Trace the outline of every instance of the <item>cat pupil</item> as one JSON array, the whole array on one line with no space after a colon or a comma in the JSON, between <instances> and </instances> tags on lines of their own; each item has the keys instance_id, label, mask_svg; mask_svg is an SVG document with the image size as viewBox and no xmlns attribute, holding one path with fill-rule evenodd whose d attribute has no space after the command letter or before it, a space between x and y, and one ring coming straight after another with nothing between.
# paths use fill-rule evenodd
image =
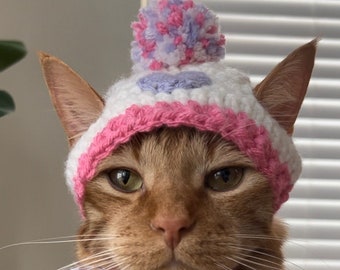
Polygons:
<instances>
[{"instance_id":1,"label":"cat pupil","mask_svg":"<svg viewBox=\"0 0 340 270\"><path fill-rule=\"evenodd\" d=\"M225 184L226 183L229 181L230 177L230 170L228 169L225 169L221 170L215 173L215 178L218 179L222 180Z\"/></svg>"},{"instance_id":2,"label":"cat pupil","mask_svg":"<svg viewBox=\"0 0 340 270\"><path fill-rule=\"evenodd\" d=\"M129 181L130 177L130 172L126 170L119 170L117 173L117 178L122 184L127 185Z\"/></svg>"},{"instance_id":3,"label":"cat pupil","mask_svg":"<svg viewBox=\"0 0 340 270\"><path fill-rule=\"evenodd\" d=\"M215 191L227 191L234 188L241 182L243 178L243 174L244 170L241 168L223 168L208 175L206 179L206 183L207 187Z\"/></svg>"},{"instance_id":4,"label":"cat pupil","mask_svg":"<svg viewBox=\"0 0 340 270\"><path fill-rule=\"evenodd\" d=\"M141 177L137 174L132 171L125 169L115 169L108 173L108 180L113 187L119 191L126 192L134 192L141 188L143 184L143 181Z\"/></svg>"}]
</instances>

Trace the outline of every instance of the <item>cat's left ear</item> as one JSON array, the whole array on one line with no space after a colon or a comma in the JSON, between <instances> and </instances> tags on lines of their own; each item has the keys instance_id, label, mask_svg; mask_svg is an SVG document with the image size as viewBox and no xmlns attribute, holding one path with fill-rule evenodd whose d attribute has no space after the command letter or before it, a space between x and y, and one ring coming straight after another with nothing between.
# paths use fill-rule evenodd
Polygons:
<instances>
[{"instance_id":1,"label":"cat's left ear","mask_svg":"<svg viewBox=\"0 0 340 270\"><path fill-rule=\"evenodd\" d=\"M294 124L306 93L313 68L316 51L317 39L316 39L300 47L291 53L271 71L269 75L259 84L253 90L254 94L259 101L272 116L290 135L293 134Z\"/></svg>"}]
</instances>

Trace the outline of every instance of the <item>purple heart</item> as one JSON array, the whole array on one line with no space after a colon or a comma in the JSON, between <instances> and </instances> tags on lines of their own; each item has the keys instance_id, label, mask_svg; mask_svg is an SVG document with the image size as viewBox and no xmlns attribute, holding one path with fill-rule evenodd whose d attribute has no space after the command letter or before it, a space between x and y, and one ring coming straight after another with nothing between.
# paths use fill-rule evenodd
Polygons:
<instances>
[{"instance_id":1,"label":"purple heart","mask_svg":"<svg viewBox=\"0 0 340 270\"><path fill-rule=\"evenodd\" d=\"M172 93L173 90L178 89L190 89L199 88L205 85L211 85L212 81L205 73L196 71L186 71L173 75L168 73L160 72L153 73L146 76L138 80L137 85L144 91L151 91L156 94L161 92L168 93Z\"/></svg>"}]
</instances>

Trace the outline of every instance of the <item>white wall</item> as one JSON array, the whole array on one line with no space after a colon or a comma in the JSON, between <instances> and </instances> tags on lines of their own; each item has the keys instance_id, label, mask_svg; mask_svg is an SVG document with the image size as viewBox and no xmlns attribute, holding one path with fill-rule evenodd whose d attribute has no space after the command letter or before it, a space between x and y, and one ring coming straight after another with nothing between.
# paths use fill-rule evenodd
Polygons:
<instances>
[{"instance_id":1,"label":"white wall","mask_svg":"<svg viewBox=\"0 0 340 270\"><path fill-rule=\"evenodd\" d=\"M103 93L108 86L121 75L129 73L131 64L129 58L130 43L132 36L130 29L130 22L135 19L140 1L112 0L91 1L87 0L25 0L0 0L0 39L18 39L26 44L28 51L26 58L0 75L0 88L9 91L14 98L17 106L16 112L0 119L0 247L13 243L51 237L56 237L76 234L79 216L65 185L63 175L63 163L67 154L67 145L64 134L49 99L48 93L41 74L36 52L42 50L60 57L82 75L95 88ZM73 260L73 244L51 244L49 245L23 246L0 250L0 269L15 270L36 270L57 269Z\"/></svg>"}]
</instances>

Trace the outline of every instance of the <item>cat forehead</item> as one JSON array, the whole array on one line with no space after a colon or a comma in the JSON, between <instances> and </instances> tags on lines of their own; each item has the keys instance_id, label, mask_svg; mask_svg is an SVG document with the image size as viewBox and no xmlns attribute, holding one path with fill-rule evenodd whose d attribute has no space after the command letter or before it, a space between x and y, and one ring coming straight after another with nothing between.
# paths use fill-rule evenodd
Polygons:
<instances>
[{"instance_id":1,"label":"cat forehead","mask_svg":"<svg viewBox=\"0 0 340 270\"><path fill-rule=\"evenodd\" d=\"M225 140L218 134L206 131L200 131L195 128L192 128L184 126L170 128L166 127L156 128L156 129L146 133L137 133L126 143L119 146L112 155L120 157L126 155L137 159L142 155L149 157L150 156L159 156L157 155L172 157L182 156L186 157L190 155L199 158L206 157L220 159L224 157L228 160L228 154L234 155L238 158L242 157L251 164L251 162L238 148L232 141Z\"/></svg>"},{"instance_id":2,"label":"cat forehead","mask_svg":"<svg viewBox=\"0 0 340 270\"><path fill-rule=\"evenodd\" d=\"M224 167L240 167L254 168L253 162L241 152L233 142L225 140L217 134L199 131L193 128L183 127L170 128L165 127L146 133L140 133L133 136L129 142L121 145L109 156L102 161L98 167L97 174L115 168L129 168L141 173L146 171L151 172L155 172L160 170L162 174L173 173L174 169L180 174L194 173L197 172L204 174L210 171Z\"/></svg>"}]
</instances>

